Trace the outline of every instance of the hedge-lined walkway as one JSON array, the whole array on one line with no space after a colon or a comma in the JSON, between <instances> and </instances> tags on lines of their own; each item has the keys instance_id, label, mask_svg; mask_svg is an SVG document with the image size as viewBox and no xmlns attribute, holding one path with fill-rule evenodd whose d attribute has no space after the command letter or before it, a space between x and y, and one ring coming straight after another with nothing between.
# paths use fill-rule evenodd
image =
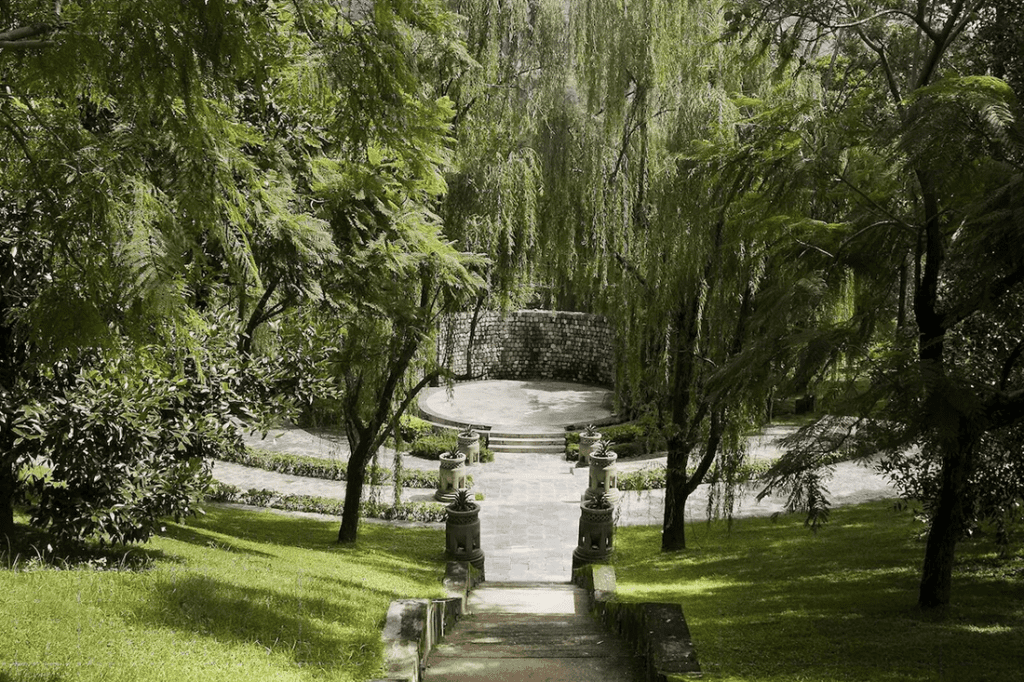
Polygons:
<instances>
[{"instance_id":1,"label":"hedge-lined walkway","mask_svg":"<svg viewBox=\"0 0 1024 682\"><path fill-rule=\"evenodd\" d=\"M486 556L487 578L491 581L564 581L569 580L572 551L576 543L580 498L587 486L587 471L552 454L497 454L494 462L470 467L474 492L484 494L481 510L482 543ZM343 499L345 483L272 472L218 461L214 465L214 478L242 489L266 489L285 494ZM251 438L250 445L261 449L347 461L347 445L330 435L291 427L274 432L268 439ZM896 496L886 480L869 467L849 462L840 464L830 485L833 505L851 504ZM619 525L660 525L665 491L623 492L618 511ZM757 502L757 488L752 486L738 492L736 518L767 516L784 510L785 499L776 497ZM776 430L751 439L751 459L771 459L779 455L774 439L785 432ZM705 515L712 487L703 485L692 495L687 508L687 516L698 521ZM622 463L621 472L665 465L665 457L659 456ZM433 490L408 488L403 491L403 502L433 502ZM437 470L438 463L405 455L402 465L407 469ZM391 501L392 489L389 483L376 491L381 501ZM378 464L389 468L393 466L393 452L382 452Z\"/></svg>"}]
</instances>

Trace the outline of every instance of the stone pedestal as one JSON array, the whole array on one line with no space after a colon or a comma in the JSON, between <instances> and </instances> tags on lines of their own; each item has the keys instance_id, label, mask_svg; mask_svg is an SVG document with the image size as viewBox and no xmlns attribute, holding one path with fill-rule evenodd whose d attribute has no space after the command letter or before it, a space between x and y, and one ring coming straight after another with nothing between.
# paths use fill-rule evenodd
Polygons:
<instances>
[{"instance_id":1,"label":"stone pedestal","mask_svg":"<svg viewBox=\"0 0 1024 682\"><path fill-rule=\"evenodd\" d=\"M573 570L589 564L607 561L614 551L613 537L614 533L614 507L597 507L595 502L587 500L580 505L581 512L580 516L577 548L573 552Z\"/></svg>"},{"instance_id":2,"label":"stone pedestal","mask_svg":"<svg viewBox=\"0 0 1024 682\"><path fill-rule=\"evenodd\" d=\"M439 465L439 478L438 487L434 497L437 501L450 502L454 500L456 492L461 488L467 488L466 468L465 463L466 457L461 453L444 453L440 456Z\"/></svg>"},{"instance_id":3,"label":"stone pedestal","mask_svg":"<svg viewBox=\"0 0 1024 682\"><path fill-rule=\"evenodd\" d=\"M465 455L467 465L474 465L480 461L480 433L473 431L466 433L460 433L458 436L458 452Z\"/></svg>"},{"instance_id":4,"label":"stone pedestal","mask_svg":"<svg viewBox=\"0 0 1024 682\"><path fill-rule=\"evenodd\" d=\"M449 561L468 562L480 571L481 581L484 575L484 554L480 545L480 538L481 534L479 517L480 505L472 502L471 509L464 511L458 511L449 506L447 510L446 531L446 555Z\"/></svg>"},{"instance_id":5,"label":"stone pedestal","mask_svg":"<svg viewBox=\"0 0 1024 682\"><path fill-rule=\"evenodd\" d=\"M601 439L601 434L597 433L590 435L581 431L579 445L579 462L583 465L589 465L589 460L590 454L593 448Z\"/></svg>"},{"instance_id":6,"label":"stone pedestal","mask_svg":"<svg viewBox=\"0 0 1024 682\"><path fill-rule=\"evenodd\" d=\"M592 452L589 457L589 484L584 496L584 500L592 500L603 494L606 500L614 505L619 499L621 494L617 487L617 468L616 464L617 454L613 451L607 450L603 452Z\"/></svg>"}]
</instances>

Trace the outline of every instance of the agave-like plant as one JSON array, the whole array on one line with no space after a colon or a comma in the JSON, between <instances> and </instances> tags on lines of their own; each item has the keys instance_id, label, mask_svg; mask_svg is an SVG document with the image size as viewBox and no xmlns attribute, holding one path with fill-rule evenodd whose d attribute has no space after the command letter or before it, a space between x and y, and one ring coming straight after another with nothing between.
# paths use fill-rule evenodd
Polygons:
<instances>
[{"instance_id":1,"label":"agave-like plant","mask_svg":"<svg viewBox=\"0 0 1024 682\"><path fill-rule=\"evenodd\" d=\"M471 511L476 505L472 498L471 498L469 490L465 488L461 488L456 491L453 501L449 505L449 509L460 512Z\"/></svg>"},{"instance_id":2,"label":"agave-like plant","mask_svg":"<svg viewBox=\"0 0 1024 682\"><path fill-rule=\"evenodd\" d=\"M589 437L592 437L600 435L595 425L593 424L589 424L584 428L583 434Z\"/></svg>"},{"instance_id":3,"label":"agave-like plant","mask_svg":"<svg viewBox=\"0 0 1024 682\"><path fill-rule=\"evenodd\" d=\"M604 456L607 452L611 450L612 443L606 440L601 440L594 444L590 452L590 456Z\"/></svg>"},{"instance_id":4,"label":"agave-like plant","mask_svg":"<svg viewBox=\"0 0 1024 682\"><path fill-rule=\"evenodd\" d=\"M458 435L461 437L473 437L476 433L474 429L473 429L471 425L466 425L462 431Z\"/></svg>"},{"instance_id":5,"label":"agave-like plant","mask_svg":"<svg viewBox=\"0 0 1024 682\"><path fill-rule=\"evenodd\" d=\"M592 509L609 509L613 507L612 502L606 493L599 493L592 498L587 505Z\"/></svg>"}]
</instances>

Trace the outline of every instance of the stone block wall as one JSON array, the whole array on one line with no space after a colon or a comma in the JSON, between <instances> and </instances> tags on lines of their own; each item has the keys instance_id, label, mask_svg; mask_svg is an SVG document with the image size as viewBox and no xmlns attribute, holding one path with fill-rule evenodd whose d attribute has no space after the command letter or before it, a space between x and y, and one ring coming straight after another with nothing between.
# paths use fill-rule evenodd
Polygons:
<instances>
[{"instance_id":1,"label":"stone block wall","mask_svg":"<svg viewBox=\"0 0 1024 682\"><path fill-rule=\"evenodd\" d=\"M570 312L525 310L502 315L496 312L482 312L478 320L470 358L472 379L558 380L612 387L614 379L612 332L606 319L598 315ZM442 325L438 349L442 362L450 351L454 371L458 375L466 374L467 354L473 313L467 312L451 316Z\"/></svg>"}]
</instances>

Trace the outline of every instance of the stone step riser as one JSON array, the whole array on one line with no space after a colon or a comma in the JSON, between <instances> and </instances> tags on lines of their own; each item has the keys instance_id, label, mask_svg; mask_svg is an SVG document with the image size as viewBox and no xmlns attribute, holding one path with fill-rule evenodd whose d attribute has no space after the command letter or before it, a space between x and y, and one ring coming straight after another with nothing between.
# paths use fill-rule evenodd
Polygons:
<instances>
[{"instance_id":1,"label":"stone step riser","mask_svg":"<svg viewBox=\"0 0 1024 682\"><path fill-rule=\"evenodd\" d=\"M506 446L490 447L494 453L515 454L560 454L564 452L564 448L553 446L524 446L520 447Z\"/></svg>"},{"instance_id":2,"label":"stone step riser","mask_svg":"<svg viewBox=\"0 0 1024 682\"><path fill-rule=\"evenodd\" d=\"M565 443L565 438L501 438L491 437L489 440L489 446L493 448L496 445L548 445L564 447Z\"/></svg>"},{"instance_id":3,"label":"stone step riser","mask_svg":"<svg viewBox=\"0 0 1024 682\"><path fill-rule=\"evenodd\" d=\"M538 432L534 433L500 432L491 431L493 432L487 432L489 439L556 439L561 440L564 444L564 433L560 432Z\"/></svg>"}]
</instances>

